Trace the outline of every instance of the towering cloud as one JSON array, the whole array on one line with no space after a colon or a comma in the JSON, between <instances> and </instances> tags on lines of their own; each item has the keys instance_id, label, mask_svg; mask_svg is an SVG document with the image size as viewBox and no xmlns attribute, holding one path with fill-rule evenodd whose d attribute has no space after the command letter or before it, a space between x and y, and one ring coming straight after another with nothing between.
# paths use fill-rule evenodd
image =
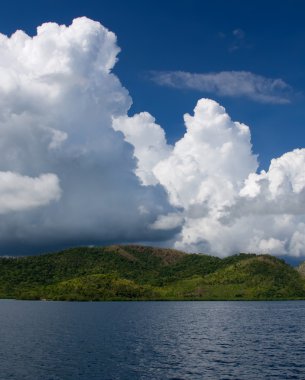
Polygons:
<instances>
[{"instance_id":1,"label":"towering cloud","mask_svg":"<svg viewBox=\"0 0 305 380\"><path fill-rule=\"evenodd\" d=\"M111 71L116 61L119 50L116 44L116 36L98 23L85 18L78 18L68 27L49 22L37 28L37 35L32 38L19 30L10 37L0 34L0 213L4 215L0 222L0 244L2 253L13 252L17 253L37 244L37 249L46 249L52 245L57 246L72 244L118 241L153 240L167 237L162 232L152 229L148 226L155 221L160 213L171 210L164 190L159 186L143 186L135 174L136 164L132 146L124 141L123 135L112 128L112 118L117 117L126 117L131 101L127 91Z\"/></svg>"},{"instance_id":2,"label":"towering cloud","mask_svg":"<svg viewBox=\"0 0 305 380\"><path fill-rule=\"evenodd\" d=\"M224 206L229 205L234 201L234 196L247 176L257 168L256 157L251 154L250 134L249 128L242 124L232 122L222 106L211 100L202 98L197 104L194 111L194 116L187 114L184 117L187 131L182 139L176 143L171 155L166 159L162 160L154 167L153 171L158 180L168 191L171 203L186 209L208 204L213 208L214 212L219 212Z\"/></svg>"},{"instance_id":3,"label":"towering cloud","mask_svg":"<svg viewBox=\"0 0 305 380\"><path fill-rule=\"evenodd\" d=\"M165 132L146 111L130 117L126 114L132 102L127 91L112 72L119 51L115 35L98 23L85 18L78 18L68 27L50 23L39 26L36 36L31 37L20 31L9 37L0 34L0 253L17 253L35 246L40 250L56 246L118 242L160 242L190 251L212 253L223 256L237 251L253 251L277 254L305 255L305 149L297 149L273 160L268 171L257 172L257 157L252 152L250 129L245 125L231 120L224 108L211 99L199 99L192 115L184 115L186 131L183 137L172 146L167 143Z\"/></svg>"}]
</instances>

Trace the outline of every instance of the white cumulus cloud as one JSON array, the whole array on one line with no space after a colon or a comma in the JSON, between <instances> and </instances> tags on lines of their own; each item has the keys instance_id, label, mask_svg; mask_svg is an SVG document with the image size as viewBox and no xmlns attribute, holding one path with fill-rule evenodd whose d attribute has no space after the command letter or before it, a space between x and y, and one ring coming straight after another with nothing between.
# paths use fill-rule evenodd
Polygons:
<instances>
[{"instance_id":1,"label":"white cumulus cloud","mask_svg":"<svg viewBox=\"0 0 305 380\"><path fill-rule=\"evenodd\" d=\"M144 185L154 185L158 183L152 170L159 161L169 156L171 149L166 143L165 132L159 125L155 123L155 119L147 112L143 112L132 117L124 116L113 119L113 127L115 130L123 132L126 141L133 145L134 149L134 155L138 160L136 173Z\"/></svg>"},{"instance_id":2,"label":"white cumulus cloud","mask_svg":"<svg viewBox=\"0 0 305 380\"><path fill-rule=\"evenodd\" d=\"M225 109L214 101L207 99L201 99L197 104L194 111L194 117L188 114L184 116L187 132L175 145L171 155L167 158L162 160L154 167L153 172L163 186L167 189L172 204L186 208L190 206L208 203L217 212L226 205L230 205L243 182L248 175L257 168L257 162L251 151L250 135L249 128L243 124L232 122Z\"/></svg>"},{"instance_id":3,"label":"white cumulus cloud","mask_svg":"<svg viewBox=\"0 0 305 380\"><path fill-rule=\"evenodd\" d=\"M51 174L44 174L38 177L34 178L26 176L22 176L16 173L8 172L0 172L0 214L4 214L13 211L18 211L25 210L45 205L55 200L59 200L61 193L58 176Z\"/></svg>"},{"instance_id":4,"label":"white cumulus cloud","mask_svg":"<svg viewBox=\"0 0 305 380\"><path fill-rule=\"evenodd\" d=\"M162 150L168 152L165 158L160 156L160 160L153 167L135 151L139 166L146 172L152 171L152 174L166 190L171 204L177 208L176 213L162 214L152 225L153 229L166 230L171 227L180 229L173 244L176 248L196 252L206 252L224 256L236 252L257 252L298 256L305 255L305 247L303 235L305 220L305 179L304 175L305 161L305 149L297 149L271 161L269 170L257 173L258 164L257 157L252 151L250 130L246 125L232 121L222 106L210 99L200 99L196 105L193 116L188 114L184 116L186 132L182 138L176 142L174 146ZM150 143L150 138L142 140L142 149Z\"/></svg>"}]
</instances>

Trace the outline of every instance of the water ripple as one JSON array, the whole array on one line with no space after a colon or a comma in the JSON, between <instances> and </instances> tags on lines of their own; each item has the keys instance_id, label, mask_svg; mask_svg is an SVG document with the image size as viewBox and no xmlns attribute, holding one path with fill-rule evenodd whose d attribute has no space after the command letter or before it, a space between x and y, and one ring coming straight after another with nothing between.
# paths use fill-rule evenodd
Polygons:
<instances>
[{"instance_id":1,"label":"water ripple","mask_svg":"<svg viewBox=\"0 0 305 380\"><path fill-rule=\"evenodd\" d=\"M120 302L88 303L11 301L0 301L0 380L29 380L138 380L167 380L268 379L305 379L305 301L281 302Z\"/></svg>"}]
</instances>

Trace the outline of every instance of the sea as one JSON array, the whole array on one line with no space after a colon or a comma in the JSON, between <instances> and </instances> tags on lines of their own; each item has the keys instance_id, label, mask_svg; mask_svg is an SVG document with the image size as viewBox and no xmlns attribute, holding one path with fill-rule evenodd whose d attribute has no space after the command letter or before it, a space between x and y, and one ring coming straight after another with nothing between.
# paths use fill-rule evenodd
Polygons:
<instances>
[{"instance_id":1,"label":"sea","mask_svg":"<svg viewBox=\"0 0 305 380\"><path fill-rule=\"evenodd\" d=\"M221 379L305 379L305 301L240 302L209 302L205 301L181 302L57 302L0 300L0 380L31 380L108 380L158 379L162 380Z\"/></svg>"}]
</instances>

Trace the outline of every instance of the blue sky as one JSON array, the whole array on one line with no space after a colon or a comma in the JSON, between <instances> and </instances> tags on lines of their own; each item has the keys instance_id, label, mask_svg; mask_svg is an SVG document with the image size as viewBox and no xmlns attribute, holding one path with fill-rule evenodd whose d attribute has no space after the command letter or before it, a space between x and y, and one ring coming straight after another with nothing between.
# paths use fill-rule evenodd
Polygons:
<instances>
[{"instance_id":1,"label":"blue sky","mask_svg":"<svg viewBox=\"0 0 305 380\"><path fill-rule=\"evenodd\" d=\"M297 258L305 257L305 108L305 52L304 1L135 1L82 1L7 1L2 6L0 17L0 166L0 254L37 252L82 244L141 243L172 247L190 252L203 252L224 256L237 252L260 252Z\"/></svg>"},{"instance_id":2,"label":"blue sky","mask_svg":"<svg viewBox=\"0 0 305 380\"><path fill-rule=\"evenodd\" d=\"M2 6L0 17L0 28L2 33L11 34L17 29L21 29L32 35L36 33L36 26L48 21L69 24L73 18L84 15L100 22L116 34L122 51L114 71L131 94L134 103L129 114L146 110L150 112L166 131L170 144L179 138L185 132L182 116L185 112L191 112L199 97L209 97L218 101L225 107L233 119L243 122L251 127L251 132L254 152L259 155L260 167L268 168L271 158L280 156L285 152L305 145L305 109L304 105L305 69L305 32L304 23L305 5L304 1L191 1L137 1L133 0L127 1L68 1L11 1ZM180 70L192 73L204 73L226 71L248 71L269 78L280 78L290 85L294 94L290 104L266 104L241 97L227 97L203 91L181 90L159 86L148 79L147 72L152 70L161 71L173 71ZM242 34L240 38L233 33L239 30Z\"/></svg>"}]
</instances>

